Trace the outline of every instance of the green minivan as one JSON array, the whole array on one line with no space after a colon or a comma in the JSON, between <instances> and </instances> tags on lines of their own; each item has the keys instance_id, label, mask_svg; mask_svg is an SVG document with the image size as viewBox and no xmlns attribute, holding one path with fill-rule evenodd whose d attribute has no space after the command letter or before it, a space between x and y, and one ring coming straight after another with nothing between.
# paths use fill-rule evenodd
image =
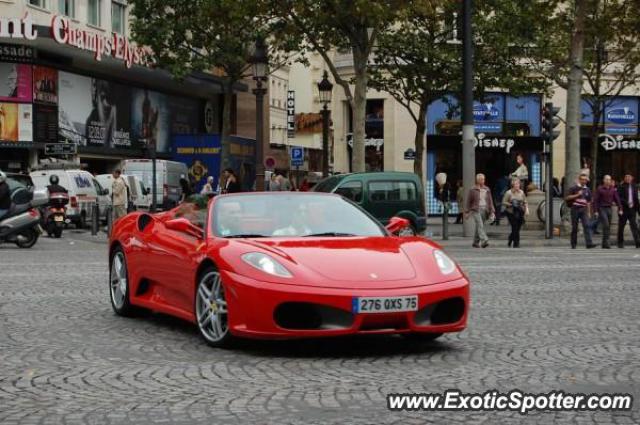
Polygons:
<instances>
[{"instance_id":1,"label":"green minivan","mask_svg":"<svg viewBox=\"0 0 640 425\"><path fill-rule=\"evenodd\" d=\"M396 216L409 220L411 226L404 234L422 234L426 228L426 218L424 200L424 195L420 179L416 174L404 172L369 172L367 173L354 173L334 175L323 180L313 187L313 191L339 194L360 206L384 225L388 224L390 218Z\"/></svg>"}]
</instances>

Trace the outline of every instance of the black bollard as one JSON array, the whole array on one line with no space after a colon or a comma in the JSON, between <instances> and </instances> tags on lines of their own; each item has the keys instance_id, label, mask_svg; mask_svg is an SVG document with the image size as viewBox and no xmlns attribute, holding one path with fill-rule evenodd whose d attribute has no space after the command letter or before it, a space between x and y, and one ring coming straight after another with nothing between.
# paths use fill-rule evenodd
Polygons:
<instances>
[{"instance_id":1,"label":"black bollard","mask_svg":"<svg viewBox=\"0 0 640 425\"><path fill-rule=\"evenodd\" d=\"M98 203L96 203L92 205L91 210L91 235L93 236L97 235L99 228L99 208L97 204Z\"/></svg>"},{"instance_id":2,"label":"black bollard","mask_svg":"<svg viewBox=\"0 0 640 425\"><path fill-rule=\"evenodd\" d=\"M106 210L107 231L107 235L109 235L110 237L112 226L113 218L112 209L113 207L112 206L108 206Z\"/></svg>"},{"instance_id":3,"label":"black bollard","mask_svg":"<svg viewBox=\"0 0 640 425\"><path fill-rule=\"evenodd\" d=\"M448 216L449 211L449 207L448 203L443 203L443 220L442 239L444 240L448 240L448 224L449 214Z\"/></svg>"}]
</instances>

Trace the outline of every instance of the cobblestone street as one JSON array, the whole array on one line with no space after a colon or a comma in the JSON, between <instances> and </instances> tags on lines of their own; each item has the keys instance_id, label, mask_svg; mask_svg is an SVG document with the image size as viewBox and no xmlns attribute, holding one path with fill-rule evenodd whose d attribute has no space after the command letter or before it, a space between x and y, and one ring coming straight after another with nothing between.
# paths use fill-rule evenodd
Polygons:
<instances>
[{"instance_id":1,"label":"cobblestone street","mask_svg":"<svg viewBox=\"0 0 640 425\"><path fill-rule=\"evenodd\" d=\"M472 308L468 329L460 334L442 337L438 342L416 345L399 337L364 337L321 341L247 342L230 352L207 347L193 325L162 315L150 313L129 320L113 314L108 297L106 243L89 240L90 236L67 232L60 241L43 237L31 251L0 244L0 424L241 423L399 423L591 423L640 424L640 251L629 246L623 250L569 250L568 245L538 246L511 250L494 244L486 249L473 249L458 239L447 243L448 251L459 261L472 280ZM387 393L434 393L453 388L469 392L522 390L532 392L565 391L579 393L632 393L636 398L633 412L537 413L524 417L517 413L473 412L393 412L386 410Z\"/></svg>"}]
</instances>

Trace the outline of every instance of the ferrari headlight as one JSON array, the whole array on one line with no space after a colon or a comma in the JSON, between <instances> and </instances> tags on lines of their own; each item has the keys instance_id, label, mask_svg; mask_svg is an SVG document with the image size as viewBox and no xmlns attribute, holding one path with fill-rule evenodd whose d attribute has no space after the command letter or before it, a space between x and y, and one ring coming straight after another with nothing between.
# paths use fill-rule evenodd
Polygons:
<instances>
[{"instance_id":1,"label":"ferrari headlight","mask_svg":"<svg viewBox=\"0 0 640 425\"><path fill-rule=\"evenodd\" d=\"M441 250L434 250L433 255L438 266L441 272L446 275L453 273L457 268L455 262Z\"/></svg>"},{"instance_id":2,"label":"ferrari headlight","mask_svg":"<svg viewBox=\"0 0 640 425\"><path fill-rule=\"evenodd\" d=\"M282 265L276 260L269 255L257 252L243 254L241 257L243 261L257 269L269 274L280 277L291 278L292 274Z\"/></svg>"}]
</instances>

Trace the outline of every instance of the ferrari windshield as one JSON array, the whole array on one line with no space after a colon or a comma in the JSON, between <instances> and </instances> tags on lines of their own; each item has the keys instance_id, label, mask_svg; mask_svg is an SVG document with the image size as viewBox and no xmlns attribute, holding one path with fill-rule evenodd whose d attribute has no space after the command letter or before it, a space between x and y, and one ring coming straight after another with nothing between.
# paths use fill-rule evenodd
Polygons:
<instances>
[{"instance_id":1,"label":"ferrari windshield","mask_svg":"<svg viewBox=\"0 0 640 425\"><path fill-rule=\"evenodd\" d=\"M307 194L268 194L264 194L228 196L222 197L216 201L213 212L212 229L215 235L228 238L257 237L313 237L384 236L385 232L381 226L356 206L338 196L306 193Z\"/></svg>"}]
</instances>

